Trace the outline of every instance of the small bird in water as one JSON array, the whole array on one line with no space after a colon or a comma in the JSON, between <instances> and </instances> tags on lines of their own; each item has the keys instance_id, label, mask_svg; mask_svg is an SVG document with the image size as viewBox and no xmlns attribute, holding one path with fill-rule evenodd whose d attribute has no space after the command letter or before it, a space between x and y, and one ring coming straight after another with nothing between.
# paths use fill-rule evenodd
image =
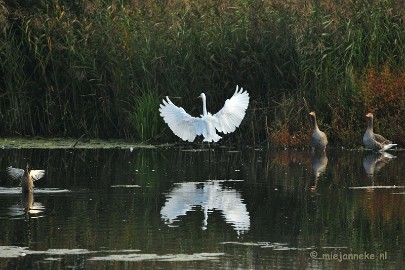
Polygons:
<instances>
[{"instance_id":1,"label":"small bird in water","mask_svg":"<svg viewBox=\"0 0 405 270\"><path fill-rule=\"evenodd\" d=\"M392 142L386 139L382 136L373 132L373 113L369 113L366 115L368 127L363 137L363 142L366 147L376 152L383 152L397 145L398 144L392 144Z\"/></svg>"},{"instance_id":2,"label":"small bird in water","mask_svg":"<svg viewBox=\"0 0 405 270\"><path fill-rule=\"evenodd\" d=\"M45 170L30 170L29 165L27 163L25 171L24 169L16 168L11 167L11 166L7 167L7 172L10 177L16 180L20 180L20 184L22 187L22 192L24 193L28 193L33 191L33 186L34 188L33 181L43 178L45 174Z\"/></svg>"},{"instance_id":3,"label":"small bird in water","mask_svg":"<svg viewBox=\"0 0 405 270\"><path fill-rule=\"evenodd\" d=\"M313 132L311 136L310 143L310 144L314 151L314 149L320 149L325 150L326 146L328 143L327 137L325 133L320 130L317 123L316 116L315 112L310 112L309 114L311 118L312 128L313 126Z\"/></svg>"},{"instance_id":4,"label":"small bird in water","mask_svg":"<svg viewBox=\"0 0 405 270\"><path fill-rule=\"evenodd\" d=\"M183 140L192 142L197 135L202 135L206 142L218 142L222 137L217 134L216 131L226 134L235 131L243 119L249 103L249 93L236 85L236 90L231 98L226 100L222 109L213 115L207 111L206 104L206 97L204 93L201 93L199 97L202 99L203 107L203 114L199 117L193 117L186 112L182 107L178 107L167 97L159 107L160 114L173 132L176 135Z\"/></svg>"}]
</instances>

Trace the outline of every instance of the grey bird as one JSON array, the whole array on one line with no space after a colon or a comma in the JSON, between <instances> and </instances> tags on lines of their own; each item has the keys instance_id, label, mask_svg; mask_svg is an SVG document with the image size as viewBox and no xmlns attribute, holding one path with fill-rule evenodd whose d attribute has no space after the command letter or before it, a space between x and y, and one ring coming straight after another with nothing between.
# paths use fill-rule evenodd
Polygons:
<instances>
[{"instance_id":1,"label":"grey bird","mask_svg":"<svg viewBox=\"0 0 405 270\"><path fill-rule=\"evenodd\" d=\"M311 136L310 143L311 147L314 149L321 149L325 150L326 146L328 143L327 137L325 133L320 130L317 123L316 116L315 112L310 112L309 114L311 119L312 129L313 127L313 132Z\"/></svg>"},{"instance_id":2,"label":"grey bird","mask_svg":"<svg viewBox=\"0 0 405 270\"><path fill-rule=\"evenodd\" d=\"M373 114L369 112L366 116L367 120L367 125L368 123L367 129L363 137L363 142L366 147L376 152L383 152L397 145L398 144L392 144L392 142L386 139L382 136L373 132Z\"/></svg>"},{"instance_id":3,"label":"grey bird","mask_svg":"<svg viewBox=\"0 0 405 270\"><path fill-rule=\"evenodd\" d=\"M44 177L45 173L45 170L30 170L29 165L28 163L25 169L15 168L11 167L11 166L7 167L7 172L10 177L16 180L20 180L20 184L22 187L22 192L24 193L28 193L33 191L33 186L34 188L33 182Z\"/></svg>"}]
</instances>

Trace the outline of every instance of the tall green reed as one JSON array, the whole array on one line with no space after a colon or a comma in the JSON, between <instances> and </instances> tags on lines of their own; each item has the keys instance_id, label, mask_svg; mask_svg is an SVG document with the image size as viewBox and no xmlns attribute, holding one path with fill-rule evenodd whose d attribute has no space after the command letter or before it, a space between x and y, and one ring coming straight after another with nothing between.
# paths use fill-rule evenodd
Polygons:
<instances>
[{"instance_id":1,"label":"tall green reed","mask_svg":"<svg viewBox=\"0 0 405 270\"><path fill-rule=\"evenodd\" d=\"M136 97L132 102L133 109L129 113L130 117L130 121L135 125L135 129L138 135L138 139L143 142L154 140L156 141L160 131L162 130L162 124L158 110L159 106L160 100L153 92L146 92L141 96Z\"/></svg>"}]
</instances>

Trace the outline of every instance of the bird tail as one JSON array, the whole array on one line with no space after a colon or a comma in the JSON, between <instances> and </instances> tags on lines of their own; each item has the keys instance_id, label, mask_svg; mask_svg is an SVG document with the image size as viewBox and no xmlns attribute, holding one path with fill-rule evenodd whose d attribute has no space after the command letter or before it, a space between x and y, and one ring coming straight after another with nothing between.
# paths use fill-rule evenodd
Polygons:
<instances>
[{"instance_id":1,"label":"bird tail","mask_svg":"<svg viewBox=\"0 0 405 270\"><path fill-rule=\"evenodd\" d=\"M390 159L396 158L396 156L394 156L388 153L384 152L385 153L382 153L383 158Z\"/></svg>"},{"instance_id":2,"label":"bird tail","mask_svg":"<svg viewBox=\"0 0 405 270\"><path fill-rule=\"evenodd\" d=\"M382 150L383 151L385 151L397 145L398 144L388 144L384 145L384 146Z\"/></svg>"},{"instance_id":3,"label":"bird tail","mask_svg":"<svg viewBox=\"0 0 405 270\"><path fill-rule=\"evenodd\" d=\"M204 134L204 140L202 141L209 142L218 142L222 137L215 133L214 134L205 136Z\"/></svg>"}]
</instances>

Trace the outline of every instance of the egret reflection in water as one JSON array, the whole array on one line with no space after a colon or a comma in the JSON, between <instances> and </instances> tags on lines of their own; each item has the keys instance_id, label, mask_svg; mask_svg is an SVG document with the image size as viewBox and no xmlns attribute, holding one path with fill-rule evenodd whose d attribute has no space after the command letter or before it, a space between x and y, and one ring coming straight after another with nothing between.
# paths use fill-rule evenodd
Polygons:
<instances>
[{"instance_id":1,"label":"egret reflection in water","mask_svg":"<svg viewBox=\"0 0 405 270\"><path fill-rule=\"evenodd\" d=\"M20 195L20 201L14 204L9 207L7 215L16 218L21 218L28 214L32 217L39 218L37 217L42 217L42 214L45 210L45 205L39 202L35 202L34 198L36 194L41 194L46 196L48 194L57 194L68 193L72 191L65 189L50 188L36 189L35 193L31 192L26 193L22 192L21 186L17 188L15 187L10 188L4 187L0 187L0 196L10 196Z\"/></svg>"},{"instance_id":2,"label":"egret reflection in water","mask_svg":"<svg viewBox=\"0 0 405 270\"><path fill-rule=\"evenodd\" d=\"M229 223L238 234L248 231L250 227L250 218L249 213L240 193L234 189L222 186L225 181L217 180L202 182L193 182L179 183L166 195L167 199L165 204L161 210L161 218L169 225L173 224L181 216L187 215L187 212L192 211L197 207L201 207L204 213L204 219L202 228L206 230L208 223L208 214L214 210L220 211L226 222Z\"/></svg>"},{"instance_id":3,"label":"egret reflection in water","mask_svg":"<svg viewBox=\"0 0 405 270\"><path fill-rule=\"evenodd\" d=\"M34 195L31 191L27 193L21 193L21 200L20 204L16 204L11 206L9 209L9 215L13 217L21 217L28 214L35 215L33 216L38 217L37 215L41 214L45 209L44 205L43 204L38 202L34 202Z\"/></svg>"}]
</instances>

